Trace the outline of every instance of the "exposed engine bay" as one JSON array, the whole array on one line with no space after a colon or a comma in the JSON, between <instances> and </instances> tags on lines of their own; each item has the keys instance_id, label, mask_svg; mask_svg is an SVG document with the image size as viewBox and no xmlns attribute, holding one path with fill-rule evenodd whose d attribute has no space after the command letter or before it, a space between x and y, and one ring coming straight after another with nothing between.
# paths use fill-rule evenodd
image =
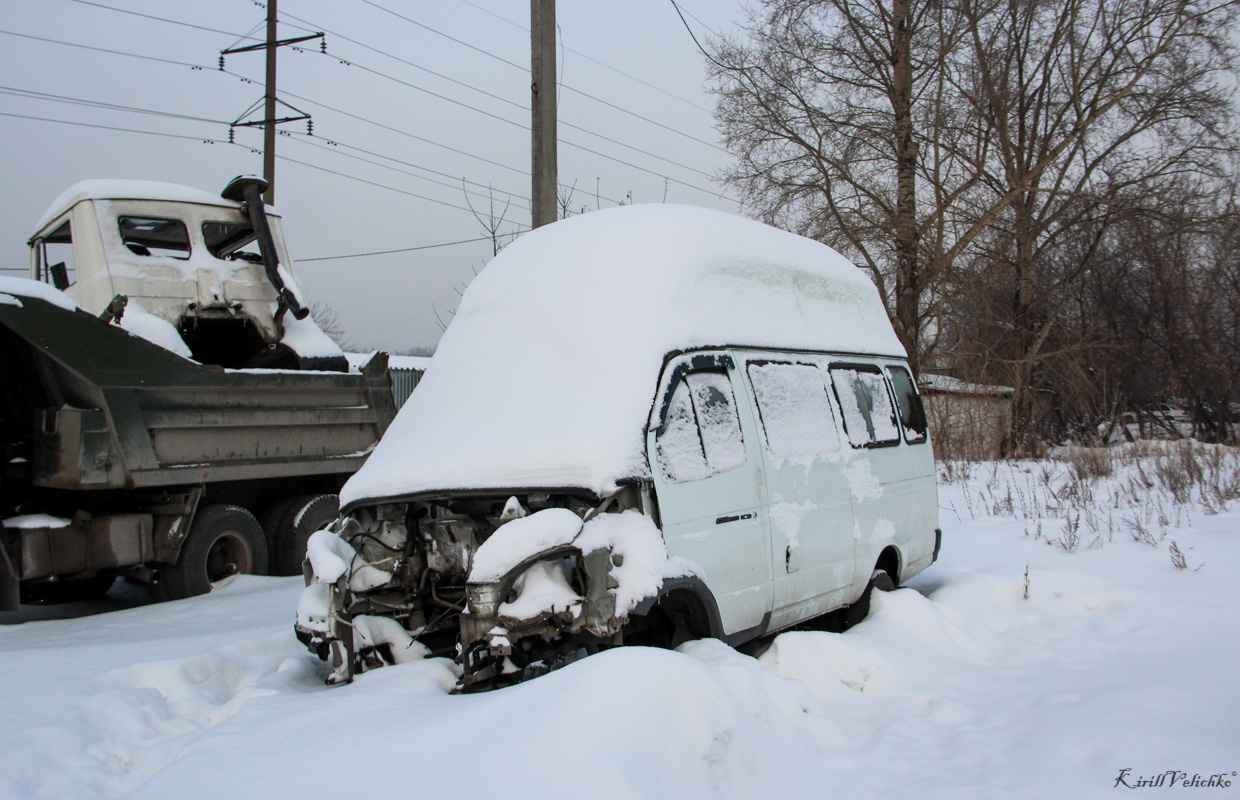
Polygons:
<instances>
[{"instance_id":1,"label":"exposed engine bay","mask_svg":"<svg viewBox=\"0 0 1240 800\"><path fill-rule=\"evenodd\" d=\"M637 606L656 597L663 579L686 569L668 558L658 529L649 513L652 503L647 486L630 485L602 500L584 495L544 492L509 495L464 496L387 503L357 508L311 538L304 567L307 586L298 608L297 638L334 668L328 683L350 682L358 672L432 655L454 657L462 669L458 689L466 691L518 682L641 634Z\"/></svg>"}]
</instances>

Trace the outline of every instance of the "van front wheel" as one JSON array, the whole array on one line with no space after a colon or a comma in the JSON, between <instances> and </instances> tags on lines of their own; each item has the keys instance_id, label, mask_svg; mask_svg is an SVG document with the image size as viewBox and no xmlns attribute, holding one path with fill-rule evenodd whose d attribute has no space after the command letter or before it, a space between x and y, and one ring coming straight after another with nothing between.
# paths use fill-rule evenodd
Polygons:
<instances>
[{"instance_id":1,"label":"van front wheel","mask_svg":"<svg viewBox=\"0 0 1240 800\"><path fill-rule=\"evenodd\" d=\"M873 572L864 592L857 602L848 607L846 622L846 627L852 627L867 618L870 608L872 592L876 591L889 592L895 590L896 584L886 570L877 569Z\"/></svg>"}]
</instances>

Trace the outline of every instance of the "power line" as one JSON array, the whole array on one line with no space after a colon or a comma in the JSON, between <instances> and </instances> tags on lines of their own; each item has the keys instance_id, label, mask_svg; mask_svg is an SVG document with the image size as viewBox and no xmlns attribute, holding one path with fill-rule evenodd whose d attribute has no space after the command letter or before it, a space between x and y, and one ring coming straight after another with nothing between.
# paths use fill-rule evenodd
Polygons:
<instances>
[{"instance_id":1,"label":"power line","mask_svg":"<svg viewBox=\"0 0 1240 800\"><path fill-rule=\"evenodd\" d=\"M21 89L12 87L0 86L0 93L23 98L68 104L169 118L228 125L227 121L141 108L123 105Z\"/></svg>"},{"instance_id":2,"label":"power line","mask_svg":"<svg viewBox=\"0 0 1240 800\"><path fill-rule=\"evenodd\" d=\"M276 155L278 159L359 182L399 193L451 208L472 213L471 209L433 198L380 183L368 180L346 173L333 170L279 154Z\"/></svg>"},{"instance_id":3,"label":"power line","mask_svg":"<svg viewBox=\"0 0 1240 800\"><path fill-rule=\"evenodd\" d=\"M396 55L330 30L323 26L318 26L320 30L333 36L421 71L529 113L529 106L461 81ZM499 116L399 79L386 73L368 67L325 51L294 48L301 51L326 55L348 66L352 66L415 90L527 130L529 126ZM711 179L714 175L698 169L567 121L560 118L559 125L576 130ZM310 21L288 14L282 15L311 25ZM562 140L566 145L577 146L570 141Z\"/></svg>"},{"instance_id":4,"label":"power line","mask_svg":"<svg viewBox=\"0 0 1240 800\"><path fill-rule=\"evenodd\" d=\"M491 236L482 236L470 239L419 246L389 250L333 256L297 259L297 263L302 263L372 256L417 251L491 240Z\"/></svg>"},{"instance_id":5,"label":"power line","mask_svg":"<svg viewBox=\"0 0 1240 800\"><path fill-rule=\"evenodd\" d=\"M706 140L691 135L610 102L566 84L561 83L560 89L573 92L685 138L726 153L726 149ZM463 41L389 9L371 0L360 0L364 3L423 29L508 65L525 71L525 67Z\"/></svg>"},{"instance_id":6,"label":"power line","mask_svg":"<svg viewBox=\"0 0 1240 800\"><path fill-rule=\"evenodd\" d=\"M118 8L89 0L71 0L72 2L129 15L150 19L189 28L235 37L239 40L249 38L258 41L263 41L254 37L221 30L149 14Z\"/></svg>"},{"instance_id":7,"label":"power line","mask_svg":"<svg viewBox=\"0 0 1240 800\"><path fill-rule=\"evenodd\" d=\"M340 152L338 148L344 148L369 154L379 158L451 178L453 176L371 151L351 146L337 141L310 135L291 132L282 132L282 135L305 144L330 152L335 152L341 156L386 169L437 185L461 191L482 198L489 197L480 192L467 189L460 185L441 181L348 153ZM529 202L529 198L500 189L500 193L511 198ZM478 183L460 178L461 184L484 186ZM310 140L321 139L322 144Z\"/></svg>"},{"instance_id":8,"label":"power line","mask_svg":"<svg viewBox=\"0 0 1240 800\"><path fill-rule=\"evenodd\" d=\"M0 116L64 124L82 127L101 129L178 139L191 140L209 144L231 144L227 141L203 137L146 130L134 129L98 124L56 119L8 112L0 112Z\"/></svg>"},{"instance_id":9,"label":"power line","mask_svg":"<svg viewBox=\"0 0 1240 800\"><path fill-rule=\"evenodd\" d=\"M297 47L293 49L333 58L348 67L356 67L362 71L370 73L374 76L384 78L420 93L427 94L431 97L438 98L447 102L478 113L523 130L528 130L528 126L524 123L519 123L496 114L491 113L464 102L450 98L426 88L418 86L386 73L340 56L335 55L335 53L317 50L306 50L306 48ZM400 57L390 52L384 51L336 32L328 30L324 26L320 26L320 30L324 32L358 46L387 57L429 74L474 92L522 110L528 113L529 109L528 105L523 105L505 97L501 97L496 94L448 76L442 73ZM677 166L712 180L714 176L704 171L675 160L669 159L648 150L645 150L598 132L560 119L559 124L566 128L571 128L599 138L626 149L631 150L654 159L667 162L673 166ZM309 20L304 20L297 16L286 14L280 16L287 16L291 19L309 23ZM580 146L566 139L559 139L565 144L574 148Z\"/></svg>"},{"instance_id":10,"label":"power line","mask_svg":"<svg viewBox=\"0 0 1240 800\"><path fill-rule=\"evenodd\" d=\"M602 67L667 96L704 111L711 112L711 109L646 81L595 58L584 52L561 45L563 49L590 62ZM484 13L510 25L528 34L528 28L497 13L481 6L469 0L459 0L483 13Z\"/></svg>"},{"instance_id":11,"label":"power line","mask_svg":"<svg viewBox=\"0 0 1240 800\"><path fill-rule=\"evenodd\" d=\"M0 30L0 34L83 49L98 52L182 66L189 67L195 70L204 70L208 69L201 65L180 61L127 52L93 46L26 34L5 30Z\"/></svg>"}]
</instances>

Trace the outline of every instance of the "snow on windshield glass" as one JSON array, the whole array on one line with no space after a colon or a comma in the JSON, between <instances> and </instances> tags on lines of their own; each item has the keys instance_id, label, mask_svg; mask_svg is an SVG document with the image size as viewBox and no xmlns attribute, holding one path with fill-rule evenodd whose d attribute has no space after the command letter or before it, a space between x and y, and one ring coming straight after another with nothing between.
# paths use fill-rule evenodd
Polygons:
<instances>
[{"instance_id":1,"label":"snow on windshield glass","mask_svg":"<svg viewBox=\"0 0 1240 800\"><path fill-rule=\"evenodd\" d=\"M583 488L602 495L615 490L620 480L650 475L645 451L646 429L661 369L669 353L713 346L738 345L904 356L873 283L858 268L827 246L741 217L691 206L653 204L621 207L577 216L529 232L498 255L469 286L425 376L366 464L342 491L342 503L453 489L500 489L526 486Z\"/></svg>"}]
</instances>

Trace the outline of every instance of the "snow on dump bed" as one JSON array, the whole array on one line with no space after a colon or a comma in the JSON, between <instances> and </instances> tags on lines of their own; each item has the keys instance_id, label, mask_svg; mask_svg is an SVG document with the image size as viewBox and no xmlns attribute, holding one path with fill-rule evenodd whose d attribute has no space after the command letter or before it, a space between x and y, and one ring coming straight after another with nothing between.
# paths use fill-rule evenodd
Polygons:
<instances>
[{"instance_id":1,"label":"snow on dump bed","mask_svg":"<svg viewBox=\"0 0 1240 800\"><path fill-rule=\"evenodd\" d=\"M62 292L47 284L27 278L0 276L0 293L16 297L31 297L40 299L69 311L77 310L78 306L74 301Z\"/></svg>"},{"instance_id":2,"label":"snow on dump bed","mask_svg":"<svg viewBox=\"0 0 1240 800\"><path fill-rule=\"evenodd\" d=\"M620 479L645 475L644 433L664 356L671 351L705 346L736 345L816 349L887 355L903 355L873 283L859 269L825 245L737 216L696 207L654 204L610 209L567 219L526 234L492 261L467 290L429 370L364 467L341 491L342 504L438 490L525 487L579 487L602 493L613 491Z\"/></svg>"}]
</instances>

